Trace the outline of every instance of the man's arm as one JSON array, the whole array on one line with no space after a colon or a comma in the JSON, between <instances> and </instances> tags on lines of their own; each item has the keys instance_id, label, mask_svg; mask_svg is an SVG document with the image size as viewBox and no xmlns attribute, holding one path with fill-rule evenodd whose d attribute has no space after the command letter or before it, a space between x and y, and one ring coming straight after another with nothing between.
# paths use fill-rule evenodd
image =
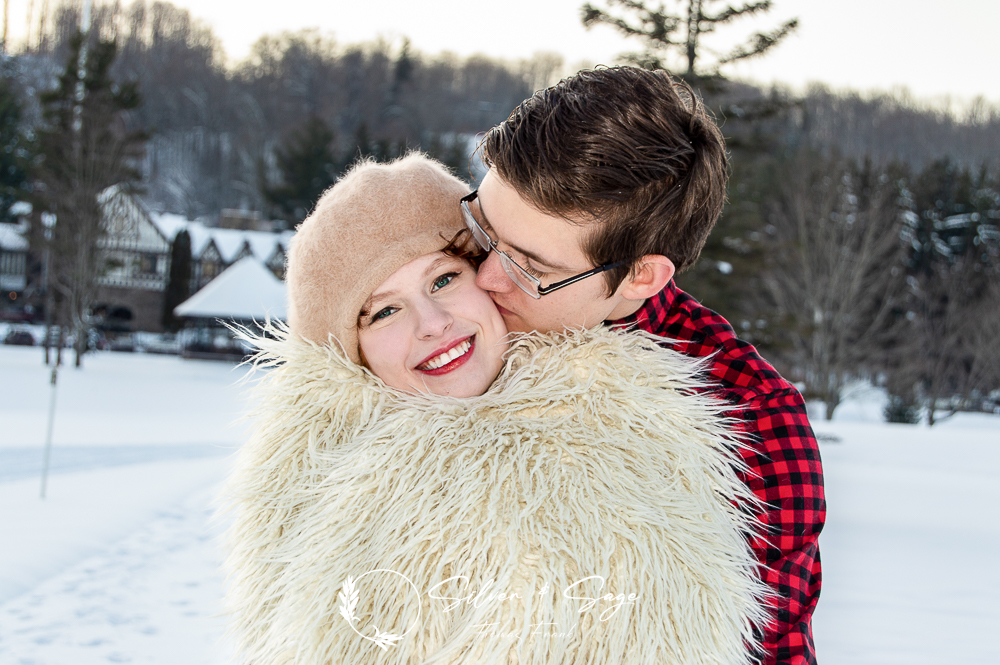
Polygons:
<instances>
[{"instance_id":1,"label":"man's arm","mask_svg":"<svg viewBox=\"0 0 1000 665\"><path fill-rule=\"evenodd\" d=\"M760 516L766 532L751 543L760 567L760 577L774 593L772 623L763 630L764 665L787 664L802 665L816 662L811 626L812 615L820 593L821 573L817 539L825 521L826 510L820 455L801 395L750 344L739 339L725 318L704 306L671 283L658 295L649 299L635 315L612 324L644 330L669 340L664 345L687 355L712 359L707 374L717 384L718 396L734 406L733 417L741 420L750 445L741 452L750 471L742 478L767 508Z\"/></svg>"},{"instance_id":2,"label":"man's arm","mask_svg":"<svg viewBox=\"0 0 1000 665\"><path fill-rule=\"evenodd\" d=\"M821 587L821 567L817 539L825 521L826 507L821 463L818 448L801 395L791 386L750 400L742 414L747 432L754 439L742 455L751 469L744 481L767 506L761 517L766 532L752 542L762 578L775 593L773 619L763 635L764 664L788 663L798 665L816 662L811 622Z\"/></svg>"}]
</instances>

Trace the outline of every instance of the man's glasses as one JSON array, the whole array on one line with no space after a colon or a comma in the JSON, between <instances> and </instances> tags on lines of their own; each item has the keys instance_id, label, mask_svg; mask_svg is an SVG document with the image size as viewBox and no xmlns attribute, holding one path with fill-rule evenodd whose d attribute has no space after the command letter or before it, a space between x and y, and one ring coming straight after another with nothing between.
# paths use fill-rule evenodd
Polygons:
<instances>
[{"instance_id":1,"label":"man's glasses","mask_svg":"<svg viewBox=\"0 0 1000 665\"><path fill-rule=\"evenodd\" d=\"M461 199L461 207L466 225L478 245L486 252L493 251L499 256L502 267L510 279L522 290L530 296L536 299L589 277L626 264L626 261L620 261L597 267L569 278L544 287L540 285L540 280L531 274L517 263L513 259L508 253L498 248L497 243L493 241L472 214L469 203L477 197L478 189Z\"/></svg>"}]
</instances>

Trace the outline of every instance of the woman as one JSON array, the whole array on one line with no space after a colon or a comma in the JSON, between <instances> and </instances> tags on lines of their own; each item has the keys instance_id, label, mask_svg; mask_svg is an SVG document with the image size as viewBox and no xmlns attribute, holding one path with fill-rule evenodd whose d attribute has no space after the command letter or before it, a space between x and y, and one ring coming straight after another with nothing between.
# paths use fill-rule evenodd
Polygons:
<instances>
[{"instance_id":1,"label":"woman","mask_svg":"<svg viewBox=\"0 0 1000 665\"><path fill-rule=\"evenodd\" d=\"M753 498L736 476L738 462L718 404L697 394L699 364L639 336L603 330L523 336L509 343L492 302L474 285L474 270L451 239L464 228L457 201L468 189L427 157L412 155L390 165L360 164L328 191L298 231L288 259L289 329L260 340L259 364L274 368L257 388L255 436L242 451L226 493L232 514L229 605L238 646L249 663L749 663L754 638L750 626L763 621L761 589L745 538L754 525L746 510Z\"/></svg>"}]
</instances>

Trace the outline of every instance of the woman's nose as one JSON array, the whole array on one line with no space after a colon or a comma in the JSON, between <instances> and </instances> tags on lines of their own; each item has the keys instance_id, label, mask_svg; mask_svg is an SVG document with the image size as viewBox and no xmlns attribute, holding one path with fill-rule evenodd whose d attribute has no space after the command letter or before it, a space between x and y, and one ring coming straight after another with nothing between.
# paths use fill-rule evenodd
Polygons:
<instances>
[{"instance_id":1,"label":"woman's nose","mask_svg":"<svg viewBox=\"0 0 1000 665\"><path fill-rule=\"evenodd\" d=\"M491 251L484 262L480 266L477 273L476 284L483 290L501 293L505 293L516 287L504 270L498 252Z\"/></svg>"},{"instance_id":2,"label":"woman's nose","mask_svg":"<svg viewBox=\"0 0 1000 665\"><path fill-rule=\"evenodd\" d=\"M430 300L421 305L419 313L418 336L422 338L427 338L440 335L447 331L453 323L454 318L447 307L435 301Z\"/></svg>"}]
</instances>

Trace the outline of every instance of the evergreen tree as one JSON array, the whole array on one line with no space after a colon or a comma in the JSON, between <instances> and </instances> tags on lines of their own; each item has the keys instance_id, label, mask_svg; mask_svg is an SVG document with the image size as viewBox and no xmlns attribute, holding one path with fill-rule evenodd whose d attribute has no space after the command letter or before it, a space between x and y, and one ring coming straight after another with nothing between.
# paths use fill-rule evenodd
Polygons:
<instances>
[{"instance_id":1,"label":"evergreen tree","mask_svg":"<svg viewBox=\"0 0 1000 665\"><path fill-rule=\"evenodd\" d=\"M730 23L737 19L769 11L773 3L769 0L763 0L736 6L726 3L719 7L725 0L676 0L675 4L680 5L679 12L669 12L662 3L656 5L638 0L606 0L607 8L600 8L588 3L581 8L581 18L584 26L588 27L598 24L610 25L627 36L639 38L645 46L641 52L626 54L625 58L637 65L651 69L670 69L667 65L672 56L680 56L686 63L685 79L694 80L705 76L716 77L721 66L761 55L775 46L797 27L797 19L787 21L772 31L755 33L745 42L731 49L727 54L717 58L710 66L699 66L699 60L704 61L703 37L715 31L718 26ZM622 16L613 12L612 8L620 8ZM710 11L714 6L719 8L714 12Z\"/></svg>"},{"instance_id":2,"label":"evergreen tree","mask_svg":"<svg viewBox=\"0 0 1000 665\"><path fill-rule=\"evenodd\" d=\"M180 328L181 322L174 314L174 309L190 297L190 289L192 261L191 239L189 233L183 228L176 235L171 245L171 255L169 277L165 292L162 319L162 324L167 331L175 332Z\"/></svg>"},{"instance_id":3,"label":"evergreen tree","mask_svg":"<svg viewBox=\"0 0 1000 665\"><path fill-rule=\"evenodd\" d=\"M129 186L139 178L135 166L145 144L145 133L129 128L126 112L139 107L140 99L136 83L115 83L109 74L117 52L116 43L96 40L91 44L79 30L70 41L69 57L55 89L40 95L44 124L37 134L41 159L36 165L36 178L44 186L38 206L55 214L58 220L50 248L50 283L65 304L65 310L59 316L60 324L73 327L77 343L77 366L86 347L87 323L96 288L96 280L103 271L98 244L103 231L99 194L112 185Z\"/></svg>"},{"instance_id":4,"label":"evergreen tree","mask_svg":"<svg viewBox=\"0 0 1000 665\"><path fill-rule=\"evenodd\" d=\"M643 51L625 55L627 61L653 70L686 62L685 79L696 87L702 102L725 122L731 169L728 194L729 202L703 249L701 261L677 279L680 286L731 321L741 336L770 351L781 352L786 342L772 332L782 325L773 309L764 307L754 293L759 290L759 276L766 268L762 201L770 185L768 157L779 144L779 134L788 130L784 120L793 105L782 93L763 94L753 87L726 81L718 71L723 65L763 54L796 28L797 20L788 21L769 33L759 33L706 66L703 39L721 25L772 9L769 1L719 6L720 0L675 0L673 12L664 4L636 0L607 0L603 9L589 3L581 7L581 19L587 28L600 23L610 25L625 35L641 40Z\"/></svg>"},{"instance_id":5,"label":"evergreen tree","mask_svg":"<svg viewBox=\"0 0 1000 665\"><path fill-rule=\"evenodd\" d=\"M411 52L409 39L404 38L400 52L395 63L393 74L393 85L392 92L395 102L403 87L413 79L414 74L417 64Z\"/></svg>"},{"instance_id":6,"label":"evergreen tree","mask_svg":"<svg viewBox=\"0 0 1000 665\"><path fill-rule=\"evenodd\" d=\"M10 212L11 205L30 196L27 168L30 157L30 146L21 131L21 107L13 83L13 76L5 68L0 74L0 222L11 222L16 221Z\"/></svg>"},{"instance_id":7,"label":"evergreen tree","mask_svg":"<svg viewBox=\"0 0 1000 665\"><path fill-rule=\"evenodd\" d=\"M284 147L277 151L276 157L282 180L282 185L265 188L264 193L268 201L277 207L286 220L296 223L303 220L325 190L335 182L339 169L333 146L335 135L323 120L312 115L299 129L291 134Z\"/></svg>"},{"instance_id":8,"label":"evergreen tree","mask_svg":"<svg viewBox=\"0 0 1000 665\"><path fill-rule=\"evenodd\" d=\"M950 399L951 415L971 396L994 389L1000 381L1000 320L1000 237L995 222L1000 216L1000 181L985 168L976 171L958 166L948 159L932 162L914 179L905 199L909 209L903 238L908 247L908 267L910 288L907 315L911 323L904 338L900 339L897 384L910 391L915 384L924 398L929 425L936 421L935 408L939 400Z\"/></svg>"},{"instance_id":9,"label":"evergreen tree","mask_svg":"<svg viewBox=\"0 0 1000 665\"><path fill-rule=\"evenodd\" d=\"M470 173L470 154L467 148L467 141L463 139L462 135L456 134L446 137L434 133L421 149L429 156L437 159L447 166L460 178L468 182L473 179Z\"/></svg>"}]
</instances>

